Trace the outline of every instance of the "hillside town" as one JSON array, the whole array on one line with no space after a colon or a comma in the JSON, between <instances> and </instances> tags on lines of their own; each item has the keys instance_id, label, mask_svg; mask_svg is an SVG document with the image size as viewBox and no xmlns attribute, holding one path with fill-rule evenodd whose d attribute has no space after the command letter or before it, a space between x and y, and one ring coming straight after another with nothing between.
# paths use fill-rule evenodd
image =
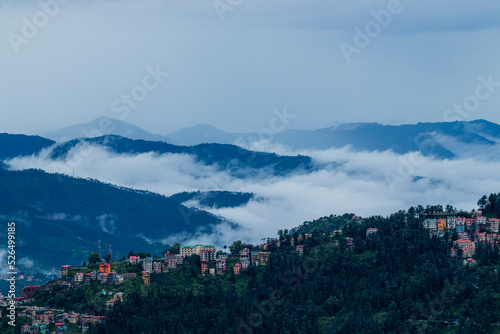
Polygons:
<instances>
[{"instance_id":1,"label":"hillside town","mask_svg":"<svg viewBox=\"0 0 500 334\"><path fill-rule=\"evenodd\" d=\"M218 251L214 245L203 245L199 244L194 246L180 246L178 255L167 251L162 257L141 257L137 255L133 255L121 262L120 268L113 268L113 264L107 263L98 263L98 270L91 270L87 267L73 267L69 265L63 265L60 269L60 278L43 286L27 286L22 289L21 297L16 297L14 300L18 308L17 317L21 319L26 319L31 324L22 326L21 334L62 333L68 330L68 325L77 323L82 333L87 332L96 325L106 322L106 316L83 314L61 310L32 306L34 292L40 295L51 294L55 287L59 291L74 289L95 283L108 287L108 290L103 290L99 293L101 297L106 299L106 309L111 309L119 302L123 301L124 293L112 288L130 280L141 279L143 286L150 286L152 282L152 273L158 274L171 272L181 268L186 258L195 255L200 257L200 272L202 276L227 274L229 254L222 251ZM271 252L267 251L269 244L265 243L251 248L242 248L237 256L232 256L232 273L238 277L251 266L266 266ZM301 255L303 251L303 245L297 245L296 249ZM127 268L135 272L123 272L123 268ZM274 241L275 246L280 247L280 241Z\"/></svg>"},{"instance_id":2,"label":"hillside town","mask_svg":"<svg viewBox=\"0 0 500 334\"><path fill-rule=\"evenodd\" d=\"M444 217L426 219L423 223L423 228L428 229L431 236L435 236L439 238L443 238L447 235L448 240L452 245L449 251L450 257L464 258L464 264L474 265L476 262L473 257L476 253L476 249L479 242L488 245L493 248L498 246L500 239L499 229L500 219L496 218L487 218L482 216L481 209L468 218L451 215Z\"/></svg>"},{"instance_id":3,"label":"hillside town","mask_svg":"<svg viewBox=\"0 0 500 334\"><path fill-rule=\"evenodd\" d=\"M31 334L48 333L62 333L68 330L68 326L78 325L79 331L86 333L95 326L106 322L106 316L100 315L82 314L70 311L31 306L35 291L38 295L51 294L55 286L60 291L75 289L95 283L101 284L103 288L99 293L99 297L104 299L107 310L113 309L117 303L123 302L126 296L119 288L121 284L133 280L145 287L152 285L155 274L174 272L183 267L185 260L194 255L199 257L199 273L205 277L229 274L239 276L252 266L266 266L272 251L285 244L300 256L304 254L304 240L313 238L313 234L303 233L287 239L268 240L268 242L255 246L247 245L231 255L223 251L218 251L214 245L179 246L178 253L167 251L160 257L130 255L128 259L111 263L102 262L94 264L95 270L89 266L75 267L64 265L60 267L60 278L43 286L27 286L23 288L21 297L14 298L18 308L17 317L28 320L30 324L22 327L21 333ZM431 236L450 243L448 256L463 259L463 265L475 265L476 250L480 243L497 247L500 240L500 219L483 217L480 210L465 217L448 214L437 214L421 223ZM338 246L343 242L345 246L351 249L355 248L352 236L345 235L342 228L329 233L332 244ZM379 228L369 226L366 230L366 242L379 237ZM364 222L362 218L353 215L352 220L356 225Z\"/></svg>"}]
</instances>

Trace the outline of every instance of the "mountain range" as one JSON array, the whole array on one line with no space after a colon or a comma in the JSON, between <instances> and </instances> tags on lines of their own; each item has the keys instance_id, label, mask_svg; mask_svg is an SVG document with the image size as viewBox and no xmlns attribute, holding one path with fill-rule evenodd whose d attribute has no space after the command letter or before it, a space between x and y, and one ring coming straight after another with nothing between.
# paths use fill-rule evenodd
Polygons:
<instances>
[{"instance_id":1,"label":"mountain range","mask_svg":"<svg viewBox=\"0 0 500 334\"><path fill-rule=\"evenodd\" d=\"M114 245L114 249L124 255L131 249L158 251L167 246L150 241L164 239L179 233L194 234L199 228L209 232L212 226L226 222L223 217L217 217L207 212L183 206L187 201L197 201L201 209L241 206L256 198L254 194L219 191L209 192L186 192L167 197L149 192L120 187L91 179L74 178L59 174L51 174L38 170L11 171L8 164L10 159L42 154L52 161L65 160L72 151L86 145L96 146L114 155L137 155L147 153L158 155L188 155L198 164L211 166L236 178L281 176L319 171L323 167L306 155L283 156L272 153L256 152L229 143L231 142L250 143L258 138L258 134L243 134L227 133L208 125L201 125L155 138L164 140L133 139L113 134L97 136L85 136L63 142L38 136L0 134L0 222L14 221L20 223L18 246L23 257L35 261L30 266L46 269L61 263L79 263L90 250L95 250L100 239L103 246ZM482 120L466 122L438 123L392 126L373 123L347 124L316 130L289 130L275 134L273 141L297 149L324 149L349 145L353 150L368 151L392 150L396 153L419 151L426 155L449 159L466 156L472 157L487 156L498 160L497 150L500 134L500 125ZM111 132L121 132L131 129L146 136L148 132L123 122ZM103 128L109 128L104 118L92 123ZM62 253L56 249L70 250ZM54 139L63 137L53 135ZM0 237L5 237L3 230Z\"/></svg>"},{"instance_id":2,"label":"mountain range","mask_svg":"<svg viewBox=\"0 0 500 334\"><path fill-rule=\"evenodd\" d=\"M124 122L120 120L107 117L101 117L86 123L78 124L50 131L43 132L39 132L38 135L45 137L58 142L63 142L78 138L90 138L108 135L116 135L132 139L140 139L150 141L159 141L170 142L170 139L164 136L153 134L137 126Z\"/></svg>"},{"instance_id":3,"label":"mountain range","mask_svg":"<svg viewBox=\"0 0 500 334\"><path fill-rule=\"evenodd\" d=\"M17 222L17 244L19 257L24 259L20 264L29 264L29 269L43 271L63 263L80 264L91 251L96 251L99 242L106 253L108 245L112 245L115 252L126 256L130 250L137 249L153 252L160 252L168 246L158 242L179 233L192 235L200 229L209 234L214 225L226 223L237 229L236 224L202 210L187 207L181 204L192 199L198 201L202 207L214 208L233 207L243 205L253 198L253 194L218 191L183 193L168 197L153 193L107 184L94 179L84 179L32 169L17 171L9 170L9 159L48 152L53 161L65 159L72 149L77 149L81 145L97 146L113 154L134 155L143 153L191 155L199 164L210 165L242 178L250 174L283 175L293 172L306 172L315 168L309 157L297 156L281 156L274 154L248 151L234 145L208 144L193 146L177 146L163 142L130 139L113 135L83 139L77 139L61 143L36 136L1 134L0 140L0 223ZM0 240L7 240L6 231L0 231Z\"/></svg>"},{"instance_id":4,"label":"mountain range","mask_svg":"<svg viewBox=\"0 0 500 334\"><path fill-rule=\"evenodd\" d=\"M259 133L234 133L222 131L209 124L202 124L182 129L164 136L152 134L133 125L120 121L107 118L100 118L89 123L61 129L47 134L47 137L57 141L79 138L90 138L107 134L112 134L134 139L161 141L183 146L192 146L206 143L233 144L255 150L253 143L263 139L266 147L276 144L284 145L295 150L319 150L349 146L356 151L385 151L390 150L399 154L418 151L427 156L431 156L441 159L449 159L475 156L482 153L485 148L497 148L500 141L500 125L484 120L431 123L424 123L397 125L384 125L376 123L348 123L326 128L311 130L300 130L292 129L274 133L270 141L268 135L264 136ZM104 128L110 131L104 131L94 130L95 136L90 135L92 131L85 132L81 129L98 129ZM489 158L500 159L500 153L489 152Z\"/></svg>"}]
</instances>

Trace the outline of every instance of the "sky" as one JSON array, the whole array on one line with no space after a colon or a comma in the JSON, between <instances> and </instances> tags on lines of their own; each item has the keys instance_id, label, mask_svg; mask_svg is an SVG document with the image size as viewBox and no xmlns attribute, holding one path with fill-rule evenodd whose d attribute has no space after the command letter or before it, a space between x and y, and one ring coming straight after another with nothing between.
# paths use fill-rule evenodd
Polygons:
<instances>
[{"instance_id":1,"label":"sky","mask_svg":"<svg viewBox=\"0 0 500 334\"><path fill-rule=\"evenodd\" d=\"M256 132L268 126L274 110L285 108L298 117L289 127L305 129L319 128L346 122L377 122L388 124L484 119L500 124L500 66L499 21L500 3L496 0L474 2L462 0L422 1L256 0L143 0L139 1L119 0L0 0L0 132L17 133L35 133L87 122L102 116L117 118L162 135L196 124L207 123L229 132ZM468 103L470 112L446 112L456 105ZM484 79L491 84L484 88Z\"/></svg>"}]
</instances>

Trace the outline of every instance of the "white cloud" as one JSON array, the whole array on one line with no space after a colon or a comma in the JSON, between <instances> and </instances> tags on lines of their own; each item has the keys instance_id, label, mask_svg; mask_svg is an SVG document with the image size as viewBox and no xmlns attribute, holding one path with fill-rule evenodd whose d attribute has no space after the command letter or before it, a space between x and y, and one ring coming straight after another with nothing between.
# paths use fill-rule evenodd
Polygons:
<instances>
[{"instance_id":1,"label":"white cloud","mask_svg":"<svg viewBox=\"0 0 500 334\"><path fill-rule=\"evenodd\" d=\"M353 152L348 148L313 151L292 152L283 147L273 147L274 151L283 154L302 154L312 156L318 163L335 162L332 166L309 174L296 174L285 177L280 176L239 179L231 176L210 166L199 165L188 155L169 154L165 155L141 154L135 156L111 154L101 148L85 146L71 151L68 161L72 161L77 154L84 158L70 168L79 177L90 177L118 185L148 190L168 195L184 191L221 189L254 193L265 200L252 200L247 205L236 208L208 209L213 213L227 218L241 225L241 230L234 230L227 224L222 224L210 235L200 232L195 235L178 235L168 239L168 244L177 241L212 243L223 245L239 239L256 243L265 237L273 237L278 229L295 227L305 221L332 214L355 213L362 216L385 215L420 204L452 204L459 208L469 210L475 208L479 196L500 190L500 179L497 172L500 168L500 162L490 162L472 159L450 160L435 160L415 153L400 155L389 152ZM40 157L17 158L8 162L16 169L40 168L50 172L58 171L46 152ZM104 231L112 233L115 218L106 216L98 219ZM421 180L415 180L414 176L421 176ZM197 205L191 201L190 205Z\"/></svg>"},{"instance_id":2,"label":"white cloud","mask_svg":"<svg viewBox=\"0 0 500 334\"><path fill-rule=\"evenodd\" d=\"M35 263L35 262L27 257L24 257L19 259L18 264L23 266L27 269L32 269Z\"/></svg>"},{"instance_id":3,"label":"white cloud","mask_svg":"<svg viewBox=\"0 0 500 334\"><path fill-rule=\"evenodd\" d=\"M117 216L113 214L102 214L104 215L97 216L96 219L103 232L107 233L112 234L115 232L116 228L116 224Z\"/></svg>"}]
</instances>

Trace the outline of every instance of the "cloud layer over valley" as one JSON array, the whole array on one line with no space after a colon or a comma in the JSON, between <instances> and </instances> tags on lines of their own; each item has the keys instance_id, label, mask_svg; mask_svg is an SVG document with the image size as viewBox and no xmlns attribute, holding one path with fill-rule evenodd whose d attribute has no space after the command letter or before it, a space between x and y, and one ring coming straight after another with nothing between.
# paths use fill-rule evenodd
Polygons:
<instances>
[{"instance_id":1,"label":"cloud layer over valley","mask_svg":"<svg viewBox=\"0 0 500 334\"><path fill-rule=\"evenodd\" d=\"M202 230L196 235L178 235L162 241L170 244L177 241L184 244L193 242L214 243L220 246L239 239L255 243L266 237L274 237L278 229L295 227L305 221L332 214L355 213L362 216L377 215L387 215L401 209L420 204L451 204L461 209L469 210L476 207L476 202L482 195L497 192L500 187L498 173L500 162L489 162L470 159L450 160L437 160L414 153L399 155L389 152L354 152L348 148L313 151L293 152L284 147L272 147L279 154L299 154L311 156L317 163L334 162L323 169L308 173L297 173L284 177L280 176L237 178L212 166L206 166L196 162L191 155L171 154L159 155L151 153L132 155L117 155L98 147L85 145L73 148L65 161L51 161L49 149L38 156L12 159L8 162L13 169L39 168L49 172L59 172L84 178L92 178L122 186L152 191L168 196L184 191L225 190L254 193L258 196L245 205L235 208L201 208L240 224L241 228L236 230L225 224L220 225L212 235L205 235ZM197 201L189 201L187 205L199 207Z\"/></svg>"}]
</instances>

